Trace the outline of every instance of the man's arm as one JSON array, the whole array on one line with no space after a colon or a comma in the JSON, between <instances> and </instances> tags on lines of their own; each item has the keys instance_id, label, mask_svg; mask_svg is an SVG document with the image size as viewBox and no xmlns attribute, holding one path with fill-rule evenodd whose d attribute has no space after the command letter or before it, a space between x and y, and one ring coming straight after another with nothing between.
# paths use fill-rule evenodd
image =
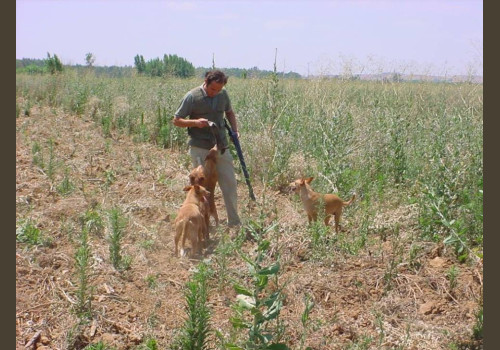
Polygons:
<instances>
[{"instance_id":1,"label":"man's arm","mask_svg":"<svg viewBox=\"0 0 500 350\"><path fill-rule=\"evenodd\" d=\"M189 127L194 127L199 128L208 127L208 120L204 118L194 119L188 119L187 117L191 114L193 102L193 97L190 91L183 97L179 107L175 113L172 122L175 126L184 128Z\"/></svg>"},{"instance_id":2,"label":"man's arm","mask_svg":"<svg viewBox=\"0 0 500 350\"><path fill-rule=\"evenodd\" d=\"M199 128L208 127L209 125L208 120L204 118L194 119L187 119L179 117L174 117L172 122L175 126L180 127L195 127Z\"/></svg>"}]
</instances>

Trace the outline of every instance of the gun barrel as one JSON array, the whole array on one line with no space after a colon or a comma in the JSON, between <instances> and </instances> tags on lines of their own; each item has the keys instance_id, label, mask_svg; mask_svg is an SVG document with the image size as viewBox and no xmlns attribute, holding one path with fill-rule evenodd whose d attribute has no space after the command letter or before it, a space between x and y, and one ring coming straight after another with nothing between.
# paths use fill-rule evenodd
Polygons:
<instances>
[{"instance_id":1,"label":"gun barrel","mask_svg":"<svg viewBox=\"0 0 500 350\"><path fill-rule=\"evenodd\" d=\"M249 195L251 199L255 201L256 200L250 180L243 154L239 140L236 133L233 132L231 128L228 124L226 120L224 120L225 126L228 131L228 133L235 146L240 163L242 168L247 186L249 190Z\"/></svg>"}]
</instances>

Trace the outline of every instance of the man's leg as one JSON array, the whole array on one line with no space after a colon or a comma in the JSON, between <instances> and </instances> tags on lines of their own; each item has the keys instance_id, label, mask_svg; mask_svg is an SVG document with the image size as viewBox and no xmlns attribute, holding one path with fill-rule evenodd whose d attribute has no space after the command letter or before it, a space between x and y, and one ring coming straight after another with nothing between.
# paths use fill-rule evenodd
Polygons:
<instances>
[{"instance_id":1,"label":"man's leg","mask_svg":"<svg viewBox=\"0 0 500 350\"><path fill-rule=\"evenodd\" d=\"M241 224L237 208L237 183L233 164L233 160L230 152L227 149L224 154L220 155L217 160L217 168L219 180L218 182L222 192L228 218L228 224L229 226Z\"/></svg>"},{"instance_id":2,"label":"man's leg","mask_svg":"<svg viewBox=\"0 0 500 350\"><path fill-rule=\"evenodd\" d=\"M189 149L190 154L193 168L204 164L205 158L209 151L205 149L197 147L191 146Z\"/></svg>"}]
</instances>

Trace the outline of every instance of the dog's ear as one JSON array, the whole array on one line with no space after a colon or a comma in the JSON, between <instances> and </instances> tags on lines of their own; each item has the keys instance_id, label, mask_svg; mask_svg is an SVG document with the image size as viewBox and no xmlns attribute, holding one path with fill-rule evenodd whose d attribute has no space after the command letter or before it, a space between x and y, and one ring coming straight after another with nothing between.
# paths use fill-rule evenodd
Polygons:
<instances>
[{"instance_id":1,"label":"dog's ear","mask_svg":"<svg viewBox=\"0 0 500 350\"><path fill-rule=\"evenodd\" d=\"M183 191L187 191L186 192L190 190L193 186L185 186L183 189Z\"/></svg>"},{"instance_id":2,"label":"dog's ear","mask_svg":"<svg viewBox=\"0 0 500 350\"><path fill-rule=\"evenodd\" d=\"M306 179L305 180L306 183L310 183L314 178L315 177L310 177Z\"/></svg>"}]
</instances>

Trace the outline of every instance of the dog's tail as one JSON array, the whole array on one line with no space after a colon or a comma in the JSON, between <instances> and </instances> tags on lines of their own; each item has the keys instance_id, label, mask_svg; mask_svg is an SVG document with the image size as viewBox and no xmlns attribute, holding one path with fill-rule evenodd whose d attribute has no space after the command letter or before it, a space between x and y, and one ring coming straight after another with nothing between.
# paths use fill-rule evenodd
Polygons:
<instances>
[{"instance_id":1,"label":"dog's tail","mask_svg":"<svg viewBox=\"0 0 500 350\"><path fill-rule=\"evenodd\" d=\"M343 206L347 206L351 204L355 199L356 197L356 193L354 193L352 197L349 201L345 202L343 202Z\"/></svg>"}]
</instances>

